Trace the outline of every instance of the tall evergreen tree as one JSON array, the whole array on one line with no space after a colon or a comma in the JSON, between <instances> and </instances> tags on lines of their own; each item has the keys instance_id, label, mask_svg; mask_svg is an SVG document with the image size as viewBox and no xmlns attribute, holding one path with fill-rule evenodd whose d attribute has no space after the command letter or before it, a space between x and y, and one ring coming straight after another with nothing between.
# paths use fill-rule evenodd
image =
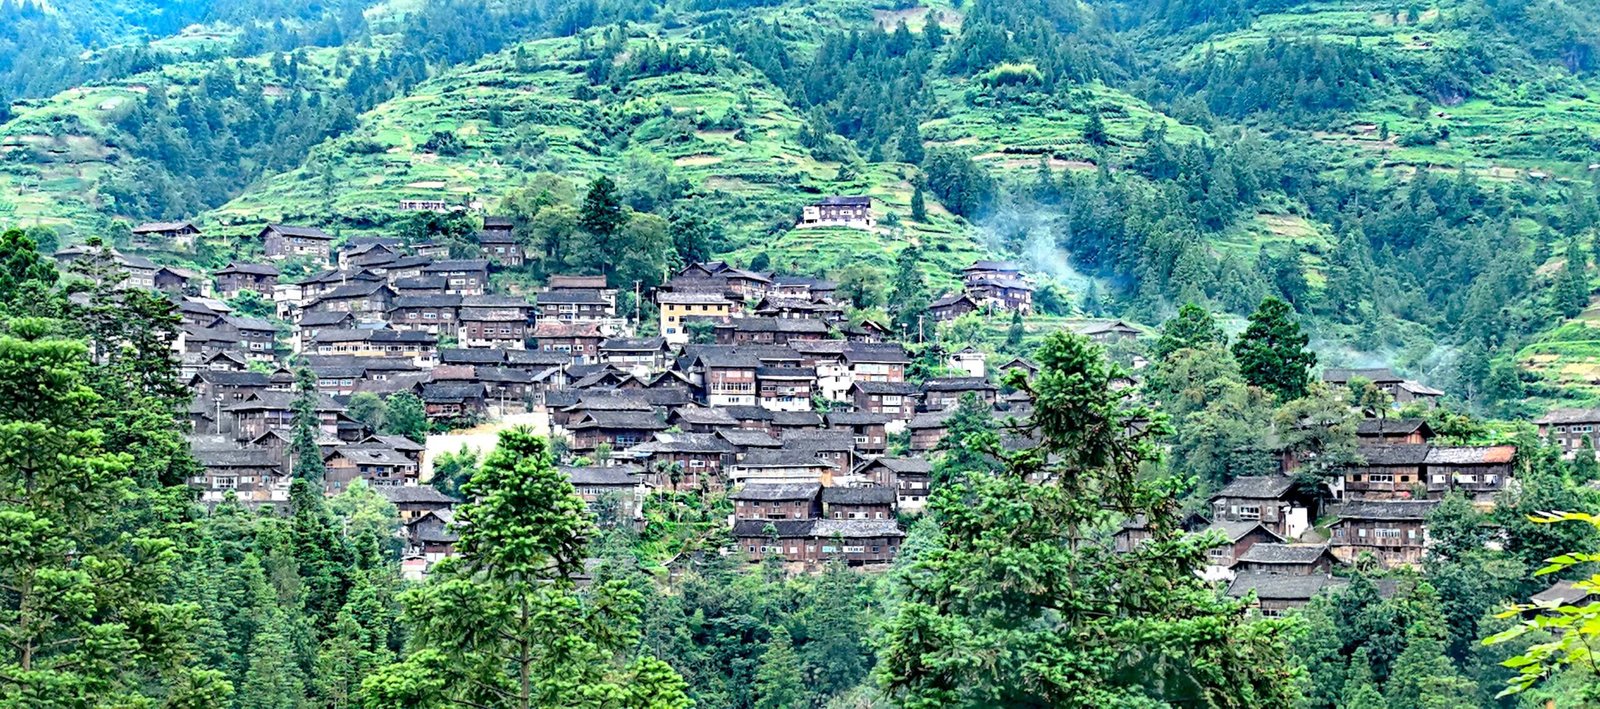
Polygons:
<instances>
[{"instance_id":1,"label":"tall evergreen tree","mask_svg":"<svg viewBox=\"0 0 1600 709\"><path fill-rule=\"evenodd\" d=\"M426 585L403 594L404 622L411 634L406 658L369 676L361 689L366 706L417 706L464 705L516 707L688 707L683 680L657 659L638 653L639 594L620 579L596 585L580 596L574 588L594 530L582 500L577 497L567 477L554 467L545 441L522 429L501 432L499 444L465 488L472 500L460 509L459 558L438 563Z\"/></svg>"},{"instance_id":2,"label":"tall evergreen tree","mask_svg":"<svg viewBox=\"0 0 1600 709\"><path fill-rule=\"evenodd\" d=\"M1227 338L1209 311L1193 302L1185 302L1179 309L1178 313L1163 324L1159 337L1150 352L1151 358L1158 361L1181 349L1202 349L1208 346L1226 346Z\"/></svg>"},{"instance_id":3,"label":"tall evergreen tree","mask_svg":"<svg viewBox=\"0 0 1600 709\"><path fill-rule=\"evenodd\" d=\"M1295 703L1294 668L1285 657L1283 626L1272 620L1243 622L1239 601L1222 598L1195 574L1212 542L1183 534L1174 491L1140 473L1157 455L1155 439L1165 433L1165 422L1112 383L1125 374L1083 337L1056 333L1035 354L1041 371L1021 385L1036 401L1031 433L1039 446L1010 456L1001 475L967 475L933 492L928 511L942 532L906 569L906 596L889 623L878 673L893 698L904 706L1137 706L1158 703L1251 706ZM1146 519L1154 536L1131 553L1118 553L1109 541L1088 533L1109 510Z\"/></svg>"},{"instance_id":4,"label":"tall evergreen tree","mask_svg":"<svg viewBox=\"0 0 1600 709\"><path fill-rule=\"evenodd\" d=\"M790 633L786 627L780 625L772 630L755 677L755 709L802 709L810 705L801 675L801 667L793 646Z\"/></svg>"},{"instance_id":5,"label":"tall evergreen tree","mask_svg":"<svg viewBox=\"0 0 1600 709\"><path fill-rule=\"evenodd\" d=\"M1249 324L1233 346L1232 351L1247 381L1268 391L1281 400L1297 399L1305 395L1310 382L1310 368L1316 364L1316 355L1306 348L1309 338L1295 321L1288 303L1276 297L1267 297L1249 318Z\"/></svg>"}]
</instances>

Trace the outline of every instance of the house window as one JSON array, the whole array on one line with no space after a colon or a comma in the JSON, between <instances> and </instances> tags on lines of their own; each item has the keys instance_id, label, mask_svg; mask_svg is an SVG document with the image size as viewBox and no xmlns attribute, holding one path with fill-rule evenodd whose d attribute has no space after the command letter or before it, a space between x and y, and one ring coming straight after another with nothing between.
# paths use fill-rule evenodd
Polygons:
<instances>
[{"instance_id":1,"label":"house window","mask_svg":"<svg viewBox=\"0 0 1600 709\"><path fill-rule=\"evenodd\" d=\"M1246 506L1242 505L1236 507L1236 514L1243 519L1261 519L1261 509L1259 505L1252 505Z\"/></svg>"}]
</instances>

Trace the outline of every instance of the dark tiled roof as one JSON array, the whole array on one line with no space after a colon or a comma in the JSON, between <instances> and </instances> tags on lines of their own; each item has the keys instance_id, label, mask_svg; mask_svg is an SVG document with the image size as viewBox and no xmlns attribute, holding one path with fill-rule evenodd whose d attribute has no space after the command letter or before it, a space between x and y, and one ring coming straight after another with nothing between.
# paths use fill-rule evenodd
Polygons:
<instances>
[{"instance_id":1,"label":"dark tiled roof","mask_svg":"<svg viewBox=\"0 0 1600 709\"><path fill-rule=\"evenodd\" d=\"M821 488L820 483L780 483L774 484L750 483L728 495L733 500L768 501L793 500L808 500L816 498Z\"/></svg>"},{"instance_id":2,"label":"dark tiled roof","mask_svg":"<svg viewBox=\"0 0 1600 709\"><path fill-rule=\"evenodd\" d=\"M1263 499L1279 499L1288 494L1294 485L1294 479L1286 476L1247 476L1236 478L1213 496L1212 499L1229 497L1236 498Z\"/></svg>"},{"instance_id":3,"label":"dark tiled roof","mask_svg":"<svg viewBox=\"0 0 1600 709\"><path fill-rule=\"evenodd\" d=\"M1323 381L1338 384L1346 384L1352 379L1357 377L1366 379L1375 383L1390 384L1397 384L1404 380L1388 368L1329 368L1324 370L1322 377Z\"/></svg>"},{"instance_id":4,"label":"dark tiled roof","mask_svg":"<svg viewBox=\"0 0 1600 709\"><path fill-rule=\"evenodd\" d=\"M1371 466L1408 466L1421 465L1426 461L1430 447L1425 444L1406 444L1402 445L1362 446L1358 448L1357 455Z\"/></svg>"},{"instance_id":5,"label":"dark tiled roof","mask_svg":"<svg viewBox=\"0 0 1600 709\"><path fill-rule=\"evenodd\" d=\"M1303 575L1260 573L1239 573L1231 583L1227 591L1228 595L1235 597L1243 597L1253 590L1261 600L1298 601L1307 601L1325 589L1346 584L1346 580L1323 575Z\"/></svg>"},{"instance_id":6,"label":"dark tiled roof","mask_svg":"<svg viewBox=\"0 0 1600 709\"><path fill-rule=\"evenodd\" d=\"M1238 561L1265 564L1306 565L1314 563L1328 553L1328 545L1302 544L1257 543L1251 546Z\"/></svg>"},{"instance_id":7,"label":"dark tiled roof","mask_svg":"<svg viewBox=\"0 0 1600 709\"><path fill-rule=\"evenodd\" d=\"M816 520L740 520L735 522L731 535L737 538L768 537L767 528L770 524L780 538L802 538L810 536Z\"/></svg>"},{"instance_id":8,"label":"dark tiled roof","mask_svg":"<svg viewBox=\"0 0 1600 709\"><path fill-rule=\"evenodd\" d=\"M853 387L857 388L866 394L911 396L919 393L917 386L908 382L891 382L859 381L854 383Z\"/></svg>"},{"instance_id":9,"label":"dark tiled roof","mask_svg":"<svg viewBox=\"0 0 1600 709\"><path fill-rule=\"evenodd\" d=\"M871 538L900 538L905 536L895 520L874 520L818 519L811 531L812 536L825 539L837 536L848 539Z\"/></svg>"},{"instance_id":10,"label":"dark tiled roof","mask_svg":"<svg viewBox=\"0 0 1600 709\"><path fill-rule=\"evenodd\" d=\"M1399 436L1408 435L1426 427L1426 422L1421 419L1398 419L1382 418L1380 419L1364 419L1358 424L1357 431L1358 435L1375 437L1380 436Z\"/></svg>"},{"instance_id":11,"label":"dark tiled roof","mask_svg":"<svg viewBox=\"0 0 1600 709\"><path fill-rule=\"evenodd\" d=\"M231 274L236 273L241 274L263 276L278 276L280 272L278 269L270 265L245 263L230 263L225 267L215 272L218 275Z\"/></svg>"},{"instance_id":12,"label":"dark tiled roof","mask_svg":"<svg viewBox=\"0 0 1600 709\"><path fill-rule=\"evenodd\" d=\"M399 504L425 504L429 503L446 504L456 504L456 500L446 495L430 485L389 485L374 487L376 491L392 503Z\"/></svg>"},{"instance_id":13,"label":"dark tiled roof","mask_svg":"<svg viewBox=\"0 0 1600 709\"><path fill-rule=\"evenodd\" d=\"M570 424L567 428L575 430L591 428L607 428L649 430L662 430L667 427L650 411L587 411L581 419Z\"/></svg>"},{"instance_id":14,"label":"dark tiled roof","mask_svg":"<svg viewBox=\"0 0 1600 709\"><path fill-rule=\"evenodd\" d=\"M993 391L997 388L984 377L942 377L928 379L923 384L923 391L943 391L954 392L977 391Z\"/></svg>"},{"instance_id":15,"label":"dark tiled roof","mask_svg":"<svg viewBox=\"0 0 1600 709\"><path fill-rule=\"evenodd\" d=\"M739 465L747 467L819 467L823 466L832 467L832 464L818 459L809 451L789 449L755 449L748 452L745 458Z\"/></svg>"},{"instance_id":16,"label":"dark tiled roof","mask_svg":"<svg viewBox=\"0 0 1600 709\"><path fill-rule=\"evenodd\" d=\"M431 382L423 385L421 397L425 402L444 403L465 403L482 399L486 396L484 384L480 383Z\"/></svg>"},{"instance_id":17,"label":"dark tiled roof","mask_svg":"<svg viewBox=\"0 0 1600 709\"><path fill-rule=\"evenodd\" d=\"M903 346L898 343L852 343L846 345L844 349L844 356L847 362L854 363L858 362L881 363L909 363L910 358Z\"/></svg>"},{"instance_id":18,"label":"dark tiled roof","mask_svg":"<svg viewBox=\"0 0 1600 709\"><path fill-rule=\"evenodd\" d=\"M536 297L539 304L586 304L603 305L609 303L597 290L575 290L559 289L539 293Z\"/></svg>"},{"instance_id":19,"label":"dark tiled roof","mask_svg":"<svg viewBox=\"0 0 1600 709\"><path fill-rule=\"evenodd\" d=\"M446 364L499 364L506 361L506 351L495 349L477 349L443 348L438 351L441 363Z\"/></svg>"},{"instance_id":20,"label":"dark tiled roof","mask_svg":"<svg viewBox=\"0 0 1600 709\"><path fill-rule=\"evenodd\" d=\"M1349 501L1332 511L1340 519L1401 520L1423 521L1439 501L1424 500L1369 501Z\"/></svg>"},{"instance_id":21,"label":"dark tiled roof","mask_svg":"<svg viewBox=\"0 0 1600 709\"><path fill-rule=\"evenodd\" d=\"M893 505L898 497L894 488L875 486L870 487L829 487L823 489L821 499L824 504L864 505Z\"/></svg>"},{"instance_id":22,"label":"dark tiled roof","mask_svg":"<svg viewBox=\"0 0 1600 709\"><path fill-rule=\"evenodd\" d=\"M559 469L568 476L569 481L574 485L621 486L633 486L637 481L630 473L628 468L584 466L583 467L561 466Z\"/></svg>"},{"instance_id":23,"label":"dark tiled roof","mask_svg":"<svg viewBox=\"0 0 1600 709\"><path fill-rule=\"evenodd\" d=\"M1564 425L1576 423L1600 423L1600 408L1590 409L1572 409L1553 409L1543 416L1535 420L1535 424L1546 425Z\"/></svg>"},{"instance_id":24,"label":"dark tiled roof","mask_svg":"<svg viewBox=\"0 0 1600 709\"><path fill-rule=\"evenodd\" d=\"M825 418L828 426L862 426L887 424L891 419L889 415L864 412L833 412L827 414Z\"/></svg>"},{"instance_id":25,"label":"dark tiled roof","mask_svg":"<svg viewBox=\"0 0 1600 709\"><path fill-rule=\"evenodd\" d=\"M273 224L269 224L265 230L270 230L286 236L324 240L330 240L334 238L322 230L314 227L307 227Z\"/></svg>"},{"instance_id":26,"label":"dark tiled roof","mask_svg":"<svg viewBox=\"0 0 1600 709\"><path fill-rule=\"evenodd\" d=\"M897 474L925 475L931 473L931 462L923 458L883 456L865 463L857 470L863 470L875 466L882 466Z\"/></svg>"}]
</instances>

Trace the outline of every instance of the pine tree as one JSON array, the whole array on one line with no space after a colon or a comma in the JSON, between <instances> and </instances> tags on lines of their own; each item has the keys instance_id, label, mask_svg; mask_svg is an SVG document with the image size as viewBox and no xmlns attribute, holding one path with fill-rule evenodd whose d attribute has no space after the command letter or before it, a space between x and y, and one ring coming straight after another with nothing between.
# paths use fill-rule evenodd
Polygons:
<instances>
[{"instance_id":1,"label":"pine tree","mask_svg":"<svg viewBox=\"0 0 1600 709\"><path fill-rule=\"evenodd\" d=\"M613 706L688 707L682 680L667 667L638 652L639 593L620 579L591 585L581 597L575 587L594 529L585 506L566 476L554 467L546 441L521 428L500 433L499 443L464 489L472 501L460 507L459 557L442 561L433 568L427 584L402 594L403 622L410 633L408 656L366 678L361 691L367 706L428 706L458 704L528 708L538 706Z\"/></svg>"},{"instance_id":2,"label":"pine tree","mask_svg":"<svg viewBox=\"0 0 1600 709\"><path fill-rule=\"evenodd\" d=\"M306 706L305 690L300 668L296 665L292 634L288 627L292 621L287 610L269 606L260 610L266 615L259 629L252 639L248 653L248 668L238 695L238 706L253 709L300 709Z\"/></svg>"},{"instance_id":3,"label":"pine tree","mask_svg":"<svg viewBox=\"0 0 1600 709\"><path fill-rule=\"evenodd\" d=\"M1226 346L1227 338L1209 311L1193 302L1185 302L1179 309L1178 313L1163 324L1161 332L1150 353L1152 359L1158 361L1181 349L1201 349L1211 346Z\"/></svg>"},{"instance_id":4,"label":"pine tree","mask_svg":"<svg viewBox=\"0 0 1600 709\"><path fill-rule=\"evenodd\" d=\"M308 368L300 368L296 374L296 397L294 405L292 425L294 432L290 445L294 456L293 477L319 487L324 484L325 464L319 443L321 428L319 412L320 395L316 388L316 377Z\"/></svg>"},{"instance_id":5,"label":"pine tree","mask_svg":"<svg viewBox=\"0 0 1600 709\"><path fill-rule=\"evenodd\" d=\"M1095 108L1090 111L1088 120L1083 132L1083 137L1085 141L1094 146L1102 146L1107 144L1109 138L1104 121L1099 110Z\"/></svg>"},{"instance_id":6,"label":"pine tree","mask_svg":"<svg viewBox=\"0 0 1600 709\"><path fill-rule=\"evenodd\" d=\"M912 220L919 223L927 223L926 199L922 188L919 184L914 189L911 199L910 206Z\"/></svg>"},{"instance_id":7,"label":"pine tree","mask_svg":"<svg viewBox=\"0 0 1600 709\"><path fill-rule=\"evenodd\" d=\"M1386 701L1376 685L1371 668L1370 654L1366 647L1360 647L1350 658L1340 709L1389 709Z\"/></svg>"},{"instance_id":8,"label":"pine tree","mask_svg":"<svg viewBox=\"0 0 1600 709\"><path fill-rule=\"evenodd\" d=\"M802 683L800 663L794 650L789 631L784 626L780 625L771 631L771 637L762 656L754 681L756 700L755 709L803 709L808 706L806 689Z\"/></svg>"},{"instance_id":9,"label":"pine tree","mask_svg":"<svg viewBox=\"0 0 1600 709\"><path fill-rule=\"evenodd\" d=\"M344 539L338 532L327 506L324 490L325 464L317 440L320 427L318 411L319 397L315 377L308 369L302 368L297 375L297 394L294 423L295 434L291 446L295 459L290 495L295 556L306 590L305 600L307 612L316 620L316 627L327 629L342 603L348 563L352 558Z\"/></svg>"},{"instance_id":10,"label":"pine tree","mask_svg":"<svg viewBox=\"0 0 1600 709\"><path fill-rule=\"evenodd\" d=\"M810 686L820 698L829 697L857 686L866 676L872 651L865 641L868 634L864 602L860 598L862 586L860 576L844 564L843 559L833 559L811 589L808 606L803 613L808 634L801 653L804 669L802 676L810 678Z\"/></svg>"},{"instance_id":11,"label":"pine tree","mask_svg":"<svg viewBox=\"0 0 1600 709\"><path fill-rule=\"evenodd\" d=\"M178 575L175 542L142 513L166 514L161 505L163 491L138 488L130 473L139 463L130 455L105 449L106 434L94 423L118 417L126 402L103 397L90 386L90 355L85 342L47 335L62 330L62 323L31 319L12 319L0 341L0 517L0 529L7 541L0 550L0 632L6 640L0 656L0 704L49 707L159 704L161 699L183 702L224 696L229 688L218 672L197 666L197 650L187 632L199 608L170 602L169 585Z\"/></svg>"},{"instance_id":12,"label":"pine tree","mask_svg":"<svg viewBox=\"0 0 1600 709\"><path fill-rule=\"evenodd\" d=\"M1025 334L1024 324L1020 310L1013 312L1011 322L1008 328L1004 347L1007 352L1021 354L1022 346Z\"/></svg>"},{"instance_id":13,"label":"pine tree","mask_svg":"<svg viewBox=\"0 0 1600 709\"><path fill-rule=\"evenodd\" d=\"M1232 351L1247 381L1268 391L1281 400L1301 398L1306 394L1310 379L1310 370L1316 361L1316 355L1306 348L1309 338L1292 318L1292 310L1288 303L1276 297L1267 297L1249 318L1249 324L1233 346Z\"/></svg>"},{"instance_id":14,"label":"pine tree","mask_svg":"<svg viewBox=\"0 0 1600 709\"><path fill-rule=\"evenodd\" d=\"M930 304L924 274L921 267L922 251L920 245L910 244L902 248L896 259L896 269L892 283L890 302L895 327L920 342L926 328L932 324L924 321Z\"/></svg>"},{"instance_id":15,"label":"pine tree","mask_svg":"<svg viewBox=\"0 0 1600 709\"><path fill-rule=\"evenodd\" d=\"M941 532L917 553L916 570L904 579L905 596L887 623L877 672L889 696L902 706L1143 706L1158 701L1236 706L1293 705L1297 698L1284 673L1293 673L1284 648L1286 626L1275 620L1243 621L1242 601L1222 597L1196 575L1210 543L1183 533L1175 492L1143 473L1158 454L1156 439L1167 434L1166 422L1112 383L1127 375L1084 337L1057 332L1035 352L1040 371L1019 385L1037 402L1028 434L1039 446L1007 455L1004 475L964 475L933 493L927 510ZM1104 521L1108 509L1146 520L1154 535L1131 554L1117 554L1108 538L1095 541L1082 532ZM1128 657L1140 657L1139 672L1125 671ZM1185 608L1181 621L1158 609Z\"/></svg>"},{"instance_id":16,"label":"pine tree","mask_svg":"<svg viewBox=\"0 0 1600 709\"><path fill-rule=\"evenodd\" d=\"M1393 663L1384 693L1388 709L1471 709L1477 706L1474 684L1460 673L1446 652L1446 629L1437 593L1429 583L1421 582L1413 591L1408 601L1413 618L1405 634L1406 647Z\"/></svg>"}]
</instances>

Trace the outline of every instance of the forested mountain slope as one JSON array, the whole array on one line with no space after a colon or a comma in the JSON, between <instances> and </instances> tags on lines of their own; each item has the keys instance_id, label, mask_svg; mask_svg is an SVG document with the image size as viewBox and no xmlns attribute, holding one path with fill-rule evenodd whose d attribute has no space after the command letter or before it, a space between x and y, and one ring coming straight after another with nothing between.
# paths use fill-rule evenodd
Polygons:
<instances>
[{"instance_id":1,"label":"forested mountain slope","mask_svg":"<svg viewBox=\"0 0 1600 709\"><path fill-rule=\"evenodd\" d=\"M1378 2L928 2L474 2L446 2L275 6L269 10L221 4L169 10L205 27L124 29L116 36L177 32L152 44L194 50L16 106L0 133L0 208L14 220L100 234L113 222L196 217L216 236L191 262L214 266L235 253L235 236L268 219L313 223L347 234L392 230L406 218L401 200L436 200L498 208L500 200L557 176L568 189L606 172L626 185L633 209L667 216L691 207L715 215L716 253L832 273L851 261L886 270L899 243L921 242L936 273L985 252L1020 257L1069 296L1068 308L1156 321L1189 299L1242 315L1265 295L1280 294L1311 318L1327 363L1391 362L1481 406L1591 397L1586 325L1591 256L1597 214L1591 167L1600 164L1594 3L1441 1L1400 7ZM788 230L800 205L822 194L872 194L893 217L877 232ZM930 214L909 220L918 185Z\"/></svg>"}]
</instances>

